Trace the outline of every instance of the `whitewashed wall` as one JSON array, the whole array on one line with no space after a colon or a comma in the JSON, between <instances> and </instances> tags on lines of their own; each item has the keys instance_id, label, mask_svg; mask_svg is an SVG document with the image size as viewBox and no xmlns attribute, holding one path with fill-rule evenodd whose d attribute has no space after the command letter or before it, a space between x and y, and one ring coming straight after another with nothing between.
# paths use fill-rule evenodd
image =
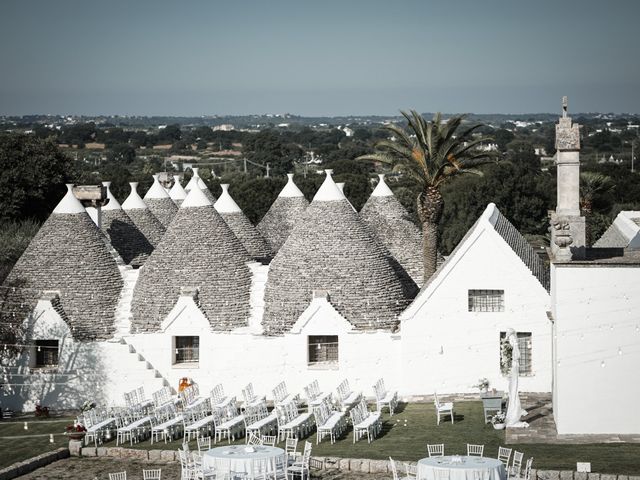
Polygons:
<instances>
[{"instance_id":1,"label":"whitewashed wall","mask_svg":"<svg viewBox=\"0 0 640 480\"><path fill-rule=\"evenodd\" d=\"M640 434L640 417L638 413L640 356L640 266L612 266L588 264L553 264L552 269L552 305L555 324L555 360L554 415L559 434L604 434L608 433L627 434Z\"/></svg>"},{"instance_id":2,"label":"whitewashed wall","mask_svg":"<svg viewBox=\"0 0 640 480\"><path fill-rule=\"evenodd\" d=\"M65 410L78 408L88 399L102 405L112 404L117 398L118 403L122 403L122 393L126 386L122 379L126 376L131 376L132 384L145 385L149 389L160 388L161 381L151 375L143 362L137 361L137 356L129 353L128 346L115 342L75 342L66 323L54 309L49 301L41 300L30 317L25 322L28 334L25 344L33 345L38 340L59 339L59 365L57 369L34 368L36 351L35 347L28 347L8 365L3 365L4 379L9 385L0 389L0 401L3 408L30 411L34 410L37 401L53 410Z\"/></svg>"},{"instance_id":3,"label":"whitewashed wall","mask_svg":"<svg viewBox=\"0 0 640 480\"><path fill-rule=\"evenodd\" d=\"M189 377L199 384L201 393L208 393L217 383L222 383L226 393L242 399L241 390L251 381L256 393L271 399L273 387L282 380L286 381L289 391L303 394L303 387L317 378L323 391L332 391L345 378L349 379L352 388L361 390L367 395L373 395L372 386L379 377L385 377L389 387L399 388L398 375L400 352L400 340L387 332L354 333L349 325L326 301L320 308L308 313L307 318L297 323L291 333L281 337L269 337L240 330L232 333L211 333L208 322L190 298L182 297L170 315L163 333L133 335L125 339L177 388L180 377ZM337 369L307 365L307 335L339 335L339 365ZM197 368L185 368L180 365L172 365L171 343L172 337L177 335L200 336L200 360Z\"/></svg>"},{"instance_id":4,"label":"whitewashed wall","mask_svg":"<svg viewBox=\"0 0 640 480\"><path fill-rule=\"evenodd\" d=\"M500 373L500 332L512 328L519 332L532 332L532 376L521 377L520 391L551 392L551 324L546 313L549 309L549 295L516 254L492 228L481 219L474 230L427 288L423 290L402 316L402 371L405 375L404 392L410 394L427 394L437 392L470 392L475 390L472 386L485 377L489 379L491 388L507 390L509 381ZM505 312L468 312L468 289L491 289L504 290Z\"/></svg>"}]
</instances>

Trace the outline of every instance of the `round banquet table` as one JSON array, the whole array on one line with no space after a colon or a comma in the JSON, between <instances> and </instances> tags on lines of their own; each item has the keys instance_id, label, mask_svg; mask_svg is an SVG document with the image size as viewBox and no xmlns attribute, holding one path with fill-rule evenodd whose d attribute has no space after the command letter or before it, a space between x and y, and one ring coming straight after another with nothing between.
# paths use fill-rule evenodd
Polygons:
<instances>
[{"instance_id":1,"label":"round banquet table","mask_svg":"<svg viewBox=\"0 0 640 480\"><path fill-rule=\"evenodd\" d=\"M232 474L230 473L254 475L265 472L275 472L277 468L285 468L287 464L285 451L277 447L255 445L251 447L254 451L247 451L249 447L245 445L229 445L211 449L203 453L202 462L204 470L213 469L219 474Z\"/></svg>"},{"instance_id":2,"label":"round banquet table","mask_svg":"<svg viewBox=\"0 0 640 480\"><path fill-rule=\"evenodd\" d=\"M454 463L451 456L444 456L442 457L434 457L424 458L418 461L417 468L417 476L418 480L507 480L507 475L505 467L501 461L491 458L471 456L460 456L461 463Z\"/></svg>"}]
</instances>

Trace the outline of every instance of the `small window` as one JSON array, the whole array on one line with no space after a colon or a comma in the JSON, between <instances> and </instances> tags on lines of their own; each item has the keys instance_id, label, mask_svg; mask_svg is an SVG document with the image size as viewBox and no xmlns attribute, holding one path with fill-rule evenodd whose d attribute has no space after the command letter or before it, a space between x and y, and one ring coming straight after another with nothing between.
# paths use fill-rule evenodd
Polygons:
<instances>
[{"instance_id":1,"label":"small window","mask_svg":"<svg viewBox=\"0 0 640 480\"><path fill-rule=\"evenodd\" d=\"M504 290L468 290L468 312L504 312Z\"/></svg>"},{"instance_id":2,"label":"small window","mask_svg":"<svg viewBox=\"0 0 640 480\"><path fill-rule=\"evenodd\" d=\"M176 336L174 339L174 364L191 364L199 362L199 336Z\"/></svg>"},{"instance_id":3,"label":"small window","mask_svg":"<svg viewBox=\"0 0 640 480\"><path fill-rule=\"evenodd\" d=\"M59 356L59 340L35 340L35 367L38 368L58 366Z\"/></svg>"},{"instance_id":4,"label":"small window","mask_svg":"<svg viewBox=\"0 0 640 480\"><path fill-rule=\"evenodd\" d=\"M533 374L532 367L532 336L531 332L517 332L518 346L520 352L519 375L522 376L530 376ZM500 332L500 361L501 371L503 375L508 375L510 372L512 363L511 348L506 339L506 332Z\"/></svg>"},{"instance_id":5,"label":"small window","mask_svg":"<svg viewBox=\"0 0 640 480\"><path fill-rule=\"evenodd\" d=\"M318 365L337 366L338 362L338 335L333 335L329 336L308 336L308 365Z\"/></svg>"}]
</instances>

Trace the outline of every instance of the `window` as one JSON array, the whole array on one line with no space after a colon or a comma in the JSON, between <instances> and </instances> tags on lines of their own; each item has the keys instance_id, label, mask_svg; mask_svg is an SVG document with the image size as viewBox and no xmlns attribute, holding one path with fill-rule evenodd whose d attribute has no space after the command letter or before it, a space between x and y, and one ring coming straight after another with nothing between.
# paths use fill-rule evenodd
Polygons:
<instances>
[{"instance_id":1,"label":"window","mask_svg":"<svg viewBox=\"0 0 640 480\"><path fill-rule=\"evenodd\" d=\"M519 376L529 376L533 374L532 369L532 336L531 332L516 332L520 353ZM512 362L511 357L511 348L506 339L506 332L500 332L500 364L503 375L509 374L510 372Z\"/></svg>"},{"instance_id":2,"label":"window","mask_svg":"<svg viewBox=\"0 0 640 480\"><path fill-rule=\"evenodd\" d=\"M37 368L57 366L59 357L59 340L35 340L35 367Z\"/></svg>"},{"instance_id":3,"label":"window","mask_svg":"<svg viewBox=\"0 0 640 480\"><path fill-rule=\"evenodd\" d=\"M338 335L333 335L329 336L308 336L308 365L318 365L337 366L338 362Z\"/></svg>"},{"instance_id":4,"label":"window","mask_svg":"<svg viewBox=\"0 0 640 480\"><path fill-rule=\"evenodd\" d=\"M504 290L468 290L468 312L504 312Z\"/></svg>"},{"instance_id":5,"label":"window","mask_svg":"<svg viewBox=\"0 0 640 480\"><path fill-rule=\"evenodd\" d=\"M199 336L175 336L174 339L174 359L173 364L191 364L199 362Z\"/></svg>"}]
</instances>

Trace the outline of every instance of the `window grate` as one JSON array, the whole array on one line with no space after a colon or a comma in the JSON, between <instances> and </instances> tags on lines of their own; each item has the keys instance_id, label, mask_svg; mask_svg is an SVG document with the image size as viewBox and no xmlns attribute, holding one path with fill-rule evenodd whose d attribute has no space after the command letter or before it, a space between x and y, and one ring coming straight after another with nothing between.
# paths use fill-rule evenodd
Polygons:
<instances>
[{"instance_id":1,"label":"window grate","mask_svg":"<svg viewBox=\"0 0 640 480\"><path fill-rule=\"evenodd\" d=\"M337 364L339 359L338 336L308 336L308 365L331 363L332 364Z\"/></svg>"},{"instance_id":2,"label":"window grate","mask_svg":"<svg viewBox=\"0 0 640 480\"><path fill-rule=\"evenodd\" d=\"M58 366L59 360L59 340L35 340L36 350L36 360L35 367L45 367Z\"/></svg>"},{"instance_id":3,"label":"window grate","mask_svg":"<svg viewBox=\"0 0 640 480\"><path fill-rule=\"evenodd\" d=\"M199 336L177 336L175 339L174 364L183 363L194 363L199 361Z\"/></svg>"},{"instance_id":4,"label":"window grate","mask_svg":"<svg viewBox=\"0 0 640 480\"><path fill-rule=\"evenodd\" d=\"M504 290L468 290L468 312L504 312Z\"/></svg>"}]
</instances>

